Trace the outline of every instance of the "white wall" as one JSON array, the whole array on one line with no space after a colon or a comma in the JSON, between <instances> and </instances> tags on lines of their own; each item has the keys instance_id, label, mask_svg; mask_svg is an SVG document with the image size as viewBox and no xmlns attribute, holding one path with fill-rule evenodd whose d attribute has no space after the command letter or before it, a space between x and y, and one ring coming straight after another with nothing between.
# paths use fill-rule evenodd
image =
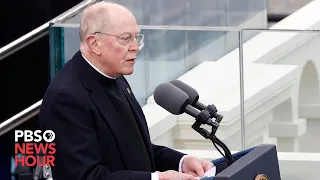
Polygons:
<instances>
[{"instance_id":1,"label":"white wall","mask_svg":"<svg viewBox=\"0 0 320 180\"><path fill-rule=\"evenodd\" d=\"M244 98L245 102L246 146L248 147L265 142L276 142L280 151L305 151L318 152L320 147L314 144L319 135L316 131L320 117L318 100L319 90L313 88L318 86L319 77L314 78L319 70L319 58L318 44L320 40L317 34L304 34L297 32L268 32L260 33L244 44L244 76L245 90ZM215 62L204 62L178 78L193 87L200 93L200 101L206 104L215 104L224 118L217 134L232 150L239 150L241 146L240 106L239 75L239 51L236 49ZM160 127L176 127L172 133L176 148L195 149L205 149L213 147L202 138L190 127L194 121L189 115L173 116L155 104L152 95L143 109L147 117L151 133L159 135ZM272 28L283 29L311 29L319 27L320 1L314 1L309 4ZM201 57L201 50L190 57ZM165 124L171 119L170 126ZM309 141L309 137L313 137L314 141ZM309 72L313 69L314 74ZM177 122L174 126L172 121ZM310 84L315 86L309 88Z\"/></svg>"}]
</instances>

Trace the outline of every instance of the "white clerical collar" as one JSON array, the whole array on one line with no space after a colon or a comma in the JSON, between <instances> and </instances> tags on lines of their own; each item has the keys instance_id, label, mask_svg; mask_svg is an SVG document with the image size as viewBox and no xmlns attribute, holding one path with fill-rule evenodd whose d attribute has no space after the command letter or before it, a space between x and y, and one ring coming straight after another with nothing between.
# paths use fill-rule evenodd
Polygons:
<instances>
[{"instance_id":1,"label":"white clerical collar","mask_svg":"<svg viewBox=\"0 0 320 180\"><path fill-rule=\"evenodd\" d=\"M114 77L112 77L105 74L95 67L83 54L81 54L82 56L88 63L89 64L98 72L104 76L111 79L117 79Z\"/></svg>"}]
</instances>

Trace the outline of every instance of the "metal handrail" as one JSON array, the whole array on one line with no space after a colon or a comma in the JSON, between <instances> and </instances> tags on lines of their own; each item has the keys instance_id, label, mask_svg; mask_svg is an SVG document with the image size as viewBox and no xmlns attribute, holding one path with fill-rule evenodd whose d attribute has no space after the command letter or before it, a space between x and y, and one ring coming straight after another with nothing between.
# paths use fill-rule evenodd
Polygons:
<instances>
[{"instance_id":1,"label":"metal handrail","mask_svg":"<svg viewBox=\"0 0 320 180\"><path fill-rule=\"evenodd\" d=\"M0 124L0 136L4 135L4 134L13 129L19 125L23 123L33 117L39 113L42 102L42 100L41 100L36 103L32 105L24 110L17 114L5 121Z\"/></svg>"},{"instance_id":2,"label":"metal handrail","mask_svg":"<svg viewBox=\"0 0 320 180\"><path fill-rule=\"evenodd\" d=\"M60 23L74 16L87 6L101 0L86 0L79 4L57 17L32 31L16 40L7 45L0 49L0 61L6 57L41 38L47 34L50 26L56 23ZM27 108L19 113L6 120L0 124L0 136L4 135L4 134L33 117L39 113L42 102L41 100Z\"/></svg>"},{"instance_id":3,"label":"metal handrail","mask_svg":"<svg viewBox=\"0 0 320 180\"><path fill-rule=\"evenodd\" d=\"M5 46L0 49L0 61L14 53L32 43L40 39L48 34L48 31L51 25L56 23L60 23L74 16L79 13L82 9L93 3L94 3L100 0L85 0L64 13L55 18L39 27L21 37Z\"/></svg>"}]
</instances>

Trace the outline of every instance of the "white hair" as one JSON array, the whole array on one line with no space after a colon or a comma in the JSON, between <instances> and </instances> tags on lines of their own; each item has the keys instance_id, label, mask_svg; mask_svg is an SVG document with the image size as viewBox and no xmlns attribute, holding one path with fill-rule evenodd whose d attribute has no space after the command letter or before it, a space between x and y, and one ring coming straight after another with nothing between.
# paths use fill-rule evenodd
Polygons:
<instances>
[{"instance_id":1,"label":"white hair","mask_svg":"<svg viewBox=\"0 0 320 180\"><path fill-rule=\"evenodd\" d=\"M110 20L109 13L108 13L110 5L114 5L122 7L128 10L128 8L120 4L114 2L108 1L102 1L91 5L86 8L83 12L80 24L79 34L80 36L80 42L86 41L85 40L87 35L92 34L96 32L106 30L111 23Z\"/></svg>"}]
</instances>

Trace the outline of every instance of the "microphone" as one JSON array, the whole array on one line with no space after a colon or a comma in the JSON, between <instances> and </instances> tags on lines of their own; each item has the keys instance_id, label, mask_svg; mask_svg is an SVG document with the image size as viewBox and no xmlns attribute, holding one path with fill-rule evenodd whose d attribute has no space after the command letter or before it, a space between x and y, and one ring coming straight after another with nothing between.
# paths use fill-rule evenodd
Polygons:
<instances>
[{"instance_id":1,"label":"microphone","mask_svg":"<svg viewBox=\"0 0 320 180\"><path fill-rule=\"evenodd\" d=\"M196 122L191 127L204 137L211 140L217 149L225 158L228 165L232 164L233 161L231 153L227 146L214 135L216 131L219 126L218 122L214 121L210 118L211 114L209 112L207 107L199 102L197 103L199 96L197 92L191 87L184 89L188 92L185 92L177 87L171 83L163 83L158 85L154 92L154 99L157 104L162 107L169 112L176 115L179 115L185 112L191 116L196 118ZM212 132L210 133L206 130L200 127L201 124L206 124L212 126ZM201 112L193 107L192 104L197 104L200 106ZM217 148L215 144L217 144L225 151L225 155ZM182 83L176 83L184 87L188 87ZM212 114L216 117L216 112ZM190 93L191 97L187 95Z\"/></svg>"},{"instance_id":2,"label":"microphone","mask_svg":"<svg viewBox=\"0 0 320 180\"><path fill-rule=\"evenodd\" d=\"M199 95L197 91L195 89L179 80L174 80L170 82L172 84L183 91L184 92L189 96L189 101L192 106L200 110L207 110L209 113L211 118L216 118L219 124L223 117L223 116L217 113L217 108L213 104L208 106L206 106L197 100L199 100Z\"/></svg>"},{"instance_id":3,"label":"microphone","mask_svg":"<svg viewBox=\"0 0 320 180\"><path fill-rule=\"evenodd\" d=\"M180 89L170 83L163 83L159 85L158 85L154 92L154 99L157 104L169 112L176 115L179 115L185 112L186 113L191 116L196 118L196 121L198 121L205 124L217 126L217 125L210 117L210 115L208 111L204 110L200 112L196 109L190 105L190 99L188 95Z\"/></svg>"}]
</instances>

